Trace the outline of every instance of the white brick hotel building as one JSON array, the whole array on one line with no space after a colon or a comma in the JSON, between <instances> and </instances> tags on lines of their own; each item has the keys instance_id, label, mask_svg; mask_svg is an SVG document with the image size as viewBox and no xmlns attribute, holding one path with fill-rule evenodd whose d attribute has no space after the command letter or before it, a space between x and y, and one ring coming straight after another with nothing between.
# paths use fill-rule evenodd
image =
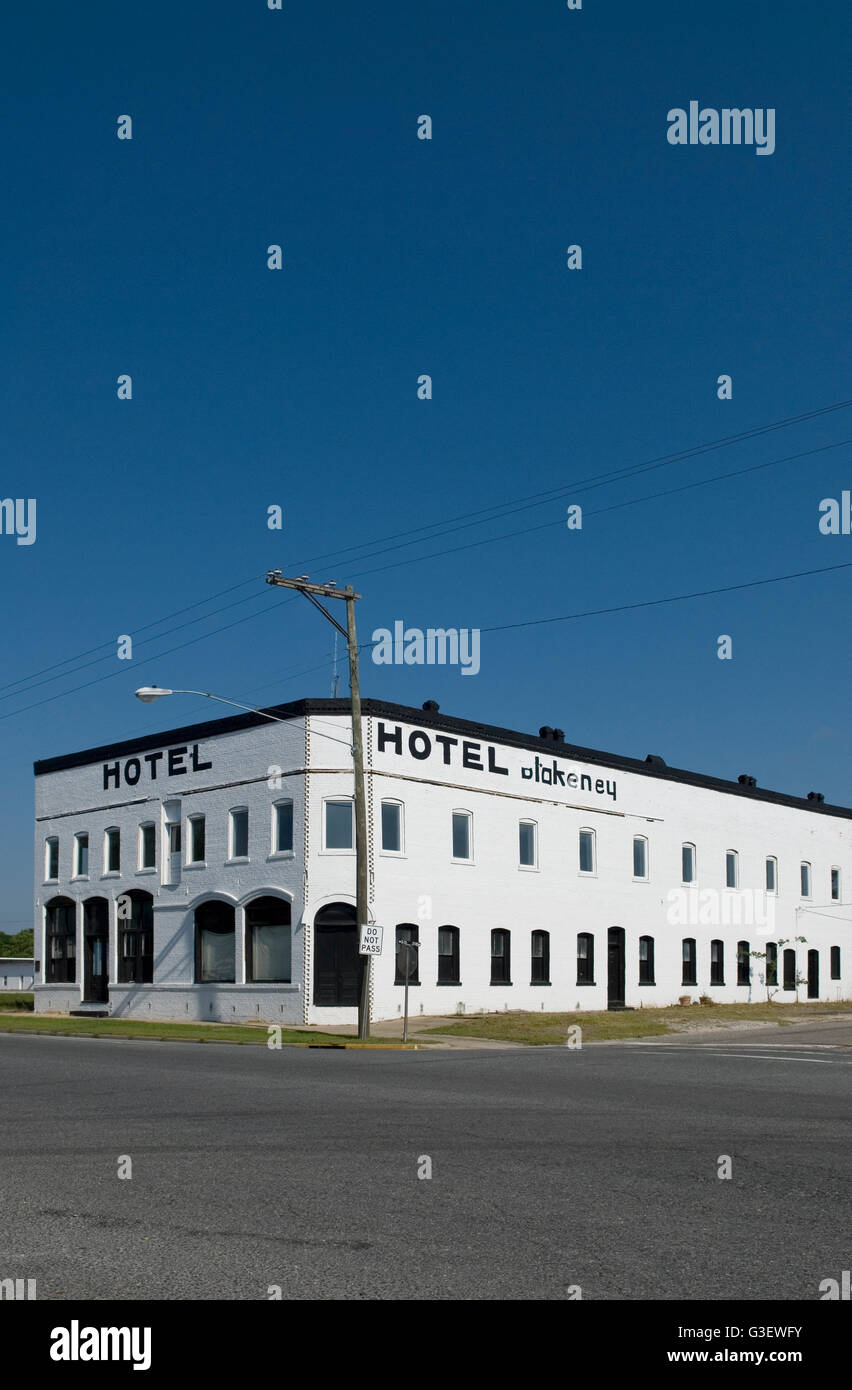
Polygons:
<instances>
[{"instance_id":1,"label":"white brick hotel building","mask_svg":"<svg viewBox=\"0 0 852 1390\"><path fill-rule=\"evenodd\" d=\"M370 920L384 927L383 953L372 960L371 1017L386 1020L401 1013L407 939L419 942L410 995L414 1015L513 1009L553 1011L667 1005L706 994L717 1002L850 999L850 901L852 897L852 810L825 804L817 792L798 797L761 789L748 775L729 781L667 767L660 757L634 759L569 745L559 730L544 728L537 737L444 716L431 701L421 710L366 699L363 705L368 824ZM355 1023L361 963L356 934L352 755L348 701L324 699L270 707L275 723L257 714L239 715L36 763L36 1009L93 1011L143 1018L301 1023Z\"/></svg>"}]
</instances>

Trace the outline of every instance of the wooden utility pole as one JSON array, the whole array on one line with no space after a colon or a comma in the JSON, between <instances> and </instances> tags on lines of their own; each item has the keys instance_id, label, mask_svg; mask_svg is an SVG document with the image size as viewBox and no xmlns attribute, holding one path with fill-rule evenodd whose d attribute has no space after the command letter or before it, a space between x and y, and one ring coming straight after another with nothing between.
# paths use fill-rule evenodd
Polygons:
<instances>
[{"instance_id":1,"label":"wooden utility pole","mask_svg":"<svg viewBox=\"0 0 852 1390\"><path fill-rule=\"evenodd\" d=\"M367 825L358 654L354 602L362 597L349 586L340 591L334 583L319 585L310 583L305 575L292 580L282 576L281 571L269 571L266 577L266 583L296 590L304 594L346 640L349 658L351 705L356 867L356 929L360 935L360 927L368 924L368 884ZM371 956L365 955L362 984L358 1008L358 1035L361 1040L369 1037L369 999ZM319 600L319 596L346 600L347 625L345 630Z\"/></svg>"}]
</instances>

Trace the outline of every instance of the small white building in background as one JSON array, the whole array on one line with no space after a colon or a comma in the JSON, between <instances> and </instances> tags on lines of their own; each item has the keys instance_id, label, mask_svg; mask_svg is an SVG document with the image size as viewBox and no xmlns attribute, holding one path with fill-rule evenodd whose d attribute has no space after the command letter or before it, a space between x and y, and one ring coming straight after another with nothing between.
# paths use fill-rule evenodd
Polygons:
<instances>
[{"instance_id":1,"label":"small white building in background","mask_svg":"<svg viewBox=\"0 0 852 1390\"><path fill-rule=\"evenodd\" d=\"M372 960L371 1017L388 1020L401 1014L407 941L419 943L410 1006L413 1013L440 1014L514 1009L555 1011L667 1005L706 995L719 1002L850 999L851 810L825 804L816 792L799 797L762 790L748 775L728 781L667 767L660 757L634 759L568 745L558 729L528 735L445 716L432 701L420 710L365 699L363 713L368 819L370 920L384 928L383 953ZM348 701L324 699L270 707L275 723L256 713L233 716L36 763L36 1010L106 1012L117 1017L300 1024L355 1023L361 965L357 943L351 730Z\"/></svg>"},{"instance_id":2,"label":"small white building in background","mask_svg":"<svg viewBox=\"0 0 852 1390\"><path fill-rule=\"evenodd\" d=\"M0 956L0 992L26 992L32 990L34 982L34 958L29 958Z\"/></svg>"}]
</instances>

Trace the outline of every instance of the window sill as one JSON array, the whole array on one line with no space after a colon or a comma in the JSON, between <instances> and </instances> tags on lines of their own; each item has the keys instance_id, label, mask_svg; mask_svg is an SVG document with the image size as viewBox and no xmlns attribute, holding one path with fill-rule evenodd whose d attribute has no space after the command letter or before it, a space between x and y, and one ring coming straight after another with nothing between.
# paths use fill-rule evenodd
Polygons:
<instances>
[{"instance_id":1,"label":"window sill","mask_svg":"<svg viewBox=\"0 0 852 1390\"><path fill-rule=\"evenodd\" d=\"M207 861L194 861L183 865L184 871L203 870L208 868Z\"/></svg>"},{"instance_id":2,"label":"window sill","mask_svg":"<svg viewBox=\"0 0 852 1390\"><path fill-rule=\"evenodd\" d=\"M421 981L409 980L408 983L409 988L415 988L420 987ZM406 982L394 979L394 985L403 988Z\"/></svg>"},{"instance_id":3,"label":"window sill","mask_svg":"<svg viewBox=\"0 0 852 1390\"><path fill-rule=\"evenodd\" d=\"M552 982L548 980L546 981L530 981L530 987L551 987Z\"/></svg>"},{"instance_id":4,"label":"window sill","mask_svg":"<svg viewBox=\"0 0 852 1390\"><path fill-rule=\"evenodd\" d=\"M645 987L656 987L656 981L638 981L638 987L642 988Z\"/></svg>"},{"instance_id":5,"label":"window sill","mask_svg":"<svg viewBox=\"0 0 852 1390\"><path fill-rule=\"evenodd\" d=\"M456 988L461 987L461 980L456 980L454 981L437 981L436 983L437 987L452 987Z\"/></svg>"},{"instance_id":6,"label":"window sill","mask_svg":"<svg viewBox=\"0 0 852 1390\"><path fill-rule=\"evenodd\" d=\"M140 876L155 875L157 872L156 866L141 868L136 871L136 876Z\"/></svg>"},{"instance_id":7,"label":"window sill","mask_svg":"<svg viewBox=\"0 0 852 1390\"><path fill-rule=\"evenodd\" d=\"M71 882L86 882L90 881L90 876L87 874L74 874L71 878Z\"/></svg>"},{"instance_id":8,"label":"window sill","mask_svg":"<svg viewBox=\"0 0 852 1390\"><path fill-rule=\"evenodd\" d=\"M101 875L101 879L116 879L121 877L121 873L119 869L112 871L106 871ZM96 1001L86 1001L89 1002L98 1002Z\"/></svg>"},{"instance_id":9,"label":"window sill","mask_svg":"<svg viewBox=\"0 0 852 1390\"><path fill-rule=\"evenodd\" d=\"M293 850L285 850L283 851L272 851L267 857L267 862L282 860L292 860L295 858L295 854Z\"/></svg>"},{"instance_id":10,"label":"window sill","mask_svg":"<svg viewBox=\"0 0 852 1390\"><path fill-rule=\"evenodd\" d=\"M518 864L518 870L522 872L538 873L540 870L538 865L528 865Z\"/></svg>"},{"instance_id":11,"label":"window sill","mask_svg":"<svg viewBox=\"0 0 852 1390\"><path fill-rule=\"evenodd\" d=\"M455 865L474 867L476 862L471 859L460 859L452 858L450 862Z\"/></svg>"},{"instance_id":12,"label":"window sill","mask_svg":"<svg viewBox=\"0 0 852 1390\"><path fill-rule=\"evenodd\" d=\"M596 987L596 982L592 981L576 981L576 988L591 987Z\"/></svg>"},{"instance_id":13,"label":"window sill","mask_svg":"<svg viewBox=\"0 0 852 1390\"><path fill-rule=\"evenodd\" d=\"M490 986L499 988L502 987L512 987L512 981L490 981Z\"/></svg>"},{"instance_id":14,"label":"window sill","mask_svg":"<svg viewBox=\"0 0 852 1390\"><path fill-rule=\"evenodd\" d=\"M250 856L233 856L235 857L230 857L224 861L226 866L250 864Z\"/></svg>"},{"instance_id":15,"label":"window sill","mask_svg":"<svg viewBox=\"0 0 852 1390\"><path fill-rule=\"evenodd\" d=\"M324 848L316 852L319 857L327 857L355 856L355 848L343 849L332 849Z\"/></svg>"}]
</instances>

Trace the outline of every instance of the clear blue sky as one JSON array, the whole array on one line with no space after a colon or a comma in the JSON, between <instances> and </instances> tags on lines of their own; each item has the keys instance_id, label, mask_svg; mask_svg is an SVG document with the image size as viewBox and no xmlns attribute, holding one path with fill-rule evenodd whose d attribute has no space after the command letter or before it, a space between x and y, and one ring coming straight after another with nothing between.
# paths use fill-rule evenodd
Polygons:
<instances>
[{"instance_id":1,"label":"clear blue sky","mask_svg":"<svg viewBox=\"0 0 852 1390\"><path fill-rule=\"evenodd\" d=\"M380 556L385 537L589 479L849 398L849 4L589 0L576 12L557 0L297 5L270 13L264 0L47 3L12 7L4 21L3 377L5 386L3 496L38 499L36 544L0 535L4 655L1 721L0 930L31 920L32 760L224 713L223 707L185 697L145 708L131 694L140 683L196 687L261 705L331 693L331 630L306 602L263 584L266 568L359 585L359 637L383 625L488 627L714 588L852 560L852 537L819 535L818 501L852 486L849 446L607 512L606 507L852 437L849 409ZM481 672L362 663L364 694L526 730L559 724L570 741L730 777L747 770L765 786L851 805L847 570L749 591L483 636ZM668 145L666 113L695 99L703 106L776 109L776 150ZM432 559L436 551L536 526L542 529ZM255 577L255 582L145 631L146 625ZM587 508L581 533L561 524L572 499ZM250 601L167 635L165 630L243 598ZM61 679L40 686L22 679L60 662ZM116 400L118 374L133 375L133 401ZM283 271L266 269L268 244L284 246ZM284 506L284 532L266 529L269 505ZM134 636L133 662L116 659L118 635ZM582 244L583 270L567 270L565 248ZM733 636L733 661L716 659L718 635ZM418 115L433 117L432 142L415 138ZM434 399L417 400L419 374L433 375ZM719 374L733 376L733 400L716 399ZM121 114L133 116L133 141L115 138Z\"/></svg>"}]
</instances>

